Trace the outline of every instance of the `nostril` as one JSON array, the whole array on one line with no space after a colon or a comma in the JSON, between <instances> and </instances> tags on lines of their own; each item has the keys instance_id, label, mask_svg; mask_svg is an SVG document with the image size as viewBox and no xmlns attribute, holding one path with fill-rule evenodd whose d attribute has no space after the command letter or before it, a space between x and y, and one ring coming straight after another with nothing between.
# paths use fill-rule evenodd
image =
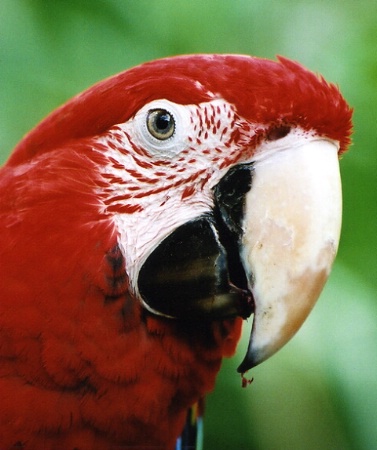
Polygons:
<instances>
[{"instance_id":1,"label":"nostril","mask_svg":"<svg viewBox=\"0 0 377 450\"><path fill-rule=\"evenodd\" d=\"M271 141L279 140L279 139L283 138L288 135L291 130L291 127L284 125L279 125L281 126L276 126L270 129L267 133L266 138Z\"/></svg>"}]
</instances>

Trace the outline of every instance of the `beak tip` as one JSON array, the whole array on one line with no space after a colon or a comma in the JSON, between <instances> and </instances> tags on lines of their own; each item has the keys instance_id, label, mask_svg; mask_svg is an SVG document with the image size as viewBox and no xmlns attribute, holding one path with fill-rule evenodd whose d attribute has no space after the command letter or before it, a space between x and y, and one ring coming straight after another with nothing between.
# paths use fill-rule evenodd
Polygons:
<instances>
[{"instance_id":1,"label":"beak tip","mask_svg":"<svg viewBox=\"0 0 377 450\"><path fill-rule=\"evenodd\" d=\"M255 366L259 364L259 362L253 363L255 362L248 360L246 357L241 363L237 369L237 372L241 374L243 374L254 368Z\"/></svg>"},{"instance_id":2,"label":"beak tip","mask_svg":"<svg viewBox=\"0 0 377 450\"><path fill-rule=\"evenodd\" d=\"M266 355L263 349L253 349L249 348L243 360L237 369L237 372L242 374L255 367L264 361L270 356Z\"/></svg>"},{"instance_id":3,"label":"beak tip","mask_svg":"<svg viewBox=\"0 0 377 450\"><path fill-rule=\"evenodd\" d=\"M244 359L237 369L237 372L241 374L243 374L247 372L249 370L255 366L249 364L249 362Z\"/></svg>"}]
</instances>

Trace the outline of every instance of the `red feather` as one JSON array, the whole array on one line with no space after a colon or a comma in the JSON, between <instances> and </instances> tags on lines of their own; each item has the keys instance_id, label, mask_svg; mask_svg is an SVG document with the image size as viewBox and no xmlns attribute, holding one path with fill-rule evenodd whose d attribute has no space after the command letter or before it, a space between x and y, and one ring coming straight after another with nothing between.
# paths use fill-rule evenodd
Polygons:
<instances>
[{"instance_id":1,"label":"red feather","mask_svg":"<svg viewBox=\"0 0 377 450\"><path fill-rule=\"evenodd\" d=\"M74 140L101 134L114 125L124 122L136 113L145 103L157 99L165 98L181 104L195 104L210 100L213 93L235 105L239 114L250 122L272 124L279 120L290 121L306 129L314 129L341 143L341 153L345 150L350 141L351 120L352 112L335 85L327 83L324 79L307 70L297 63L281 57L278 62L245 56L223 55L197 55L168 58L141 65L103 81L77 96L50 115L17 146L10 159L10 164L16 164Z\"/></svg>"},{"instance_id":2,"label":"red feather","mask_svg":"<svg viewBox=\"0 0 377 450\"><path fill-rule=\"evenodd\" d=\"M127 263L118 247L117 232L112 221L111 208L103 209L97 192L104 184L98 168L104 165L103 155L92 151L91 138L102 134L115 125L129 119L147 102L160 97L184 104L208 101L214 94L235 105L238 114L252 123L267 124L271 127L292 122L306 129L314 129L333 139L340 139L342 152L349 143L351 112L336 88L294 63L284 59L274 62L244 57L206 55L168 59L143 65L104 81L73 99L50 115L18 145L1 172L0 187L0 225L1 290L0 321L0 447L34 449L100 449L123 445L171 449L185 421L187 408L213 388L222 357L233 354L241 332L241 319L199 323L161 319L146 312L128 290ZM190 186L186 187L183 196L190 196ZM125 204L125 214L133 213Z\"/></svg>"},{"instance_id":3,"label":"red feather","mask_svg":"<svg viewBox=\"0 0 377 450\"><path fill-rule=\"evenodd\" d=\"M172 446L184 422L187 407L212 388L223 355L232 353L239 338L240 322L236 321L203 325L193 333L191 324L151 318L127 292L128 281L122 256L117 246L116 234L109 217L99 215L98 200L93 193L98 180L96 166L85 154L85 149L67 147L55 150L33 162L3 169L1 181L1 290L2 294L0 324L1 332L0 399L2 412L0 420L0 448L9 448L19 442L26 448L58 448L103 449L112 444L135 444Z\"/></svg>"}]
</instances>

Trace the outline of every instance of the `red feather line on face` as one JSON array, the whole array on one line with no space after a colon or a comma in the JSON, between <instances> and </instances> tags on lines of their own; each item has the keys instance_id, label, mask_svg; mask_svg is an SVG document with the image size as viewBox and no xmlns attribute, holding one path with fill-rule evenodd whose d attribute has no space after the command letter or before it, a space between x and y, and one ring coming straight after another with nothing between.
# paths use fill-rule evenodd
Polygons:
<instances>
[{"instance_id":1,"label":"red feather line on face","mask_svg":"<svg viewBox=\"0 0 377 450\"><path fill-rule=\"evenodd\" d=\"M162 205L171 192L179 190L182 200L191 196L197 191L202 191L215 172L216 176L236 162L248 159L252 154L257 139L256 130L247 122L238 116L231 105L221 99L196 105L180 106L189 113L189 127L184 133L183 142L178 142L174 148L177 154L166 157L158 152L154 152L135 138L134 118L124 124L117 125L101 136L92 140L92 146L106 156L108 160L107 166L101 169L102 177L109 185L99 192L107 212L122 213L131 213L143 210L142 202L137 203L138 199L150 198L156 196L154 201Z\"/></svg>"}]
</instances>

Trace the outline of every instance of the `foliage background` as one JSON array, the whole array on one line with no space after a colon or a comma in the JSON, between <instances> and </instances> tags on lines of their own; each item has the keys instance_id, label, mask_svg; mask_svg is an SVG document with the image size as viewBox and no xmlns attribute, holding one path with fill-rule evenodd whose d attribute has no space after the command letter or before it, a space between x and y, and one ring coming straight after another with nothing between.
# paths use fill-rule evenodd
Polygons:
<instances>
[{"instance_id":1,"label":"foliage background","mask_svg":"<svg viewBox=\"0 0 377 450\"><path fill-rule=\"evenodd\" d=\"M182 53L217 52L243 53L272 58L279 54L295 59L340 85L343 93L354 108L355 135L352 151L345 156L341 164L344 188L344 219L341 246L333 274L317 306L299 334L277 355L253 371L254 383L244 391L235 371L246 345L246 339L241 346L240 354L224 364L215 393L209 397L205 426L205 449L290 449L303 450L332 449L353 450L377 448L377 323L376 229L377 59L377 2L370 0L335 0L329 1L287 0L274 1L252 0L89 0L0 0L0 146L2 162L20 138L51 110L98 80L147 60Z\"/></svg>"}]
</instances>

